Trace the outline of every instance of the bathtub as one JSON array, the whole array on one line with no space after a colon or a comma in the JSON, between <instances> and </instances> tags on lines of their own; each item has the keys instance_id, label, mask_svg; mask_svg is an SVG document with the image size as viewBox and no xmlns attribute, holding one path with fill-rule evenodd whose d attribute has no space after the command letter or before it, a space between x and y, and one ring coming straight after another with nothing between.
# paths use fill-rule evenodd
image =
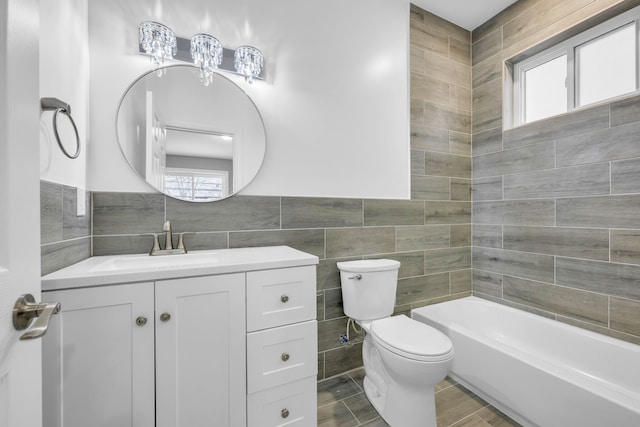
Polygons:
<instances>
[{"instance_id":1,"label":"bathtub","mask_svg":"<svg viewBox=\"0 0 640 427\"><path fill-rule=\"evenodd\" d=\"M512 418L525 426L558 427L640 427L640 346L575 327L509 307L474 297L468 297L412 310L412 318L438 328L450 337L456 353L450 376Z\"/></svg>"}]
</instances>

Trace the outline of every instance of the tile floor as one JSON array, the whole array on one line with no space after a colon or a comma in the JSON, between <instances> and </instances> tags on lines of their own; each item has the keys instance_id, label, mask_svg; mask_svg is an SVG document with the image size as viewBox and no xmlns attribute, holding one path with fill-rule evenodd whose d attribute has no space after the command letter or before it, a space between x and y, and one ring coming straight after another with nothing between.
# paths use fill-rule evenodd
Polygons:
<instances>
[{"instance_id":1,"label":"tile floor","mask_svg":"<svg viewBox=\"0 0 640 427\"><path fill-rule=\"evenodd\" d=\"M318 427L388 427L387 423L379 416L366 397L363 390L362 383L364 376L364 369L360 368L343 375L318 382ZM516 427L520 425L503 414L480 398L453 381L447 378L436 386L436 407L438 427Z\"/></svg>"}]
</instances>

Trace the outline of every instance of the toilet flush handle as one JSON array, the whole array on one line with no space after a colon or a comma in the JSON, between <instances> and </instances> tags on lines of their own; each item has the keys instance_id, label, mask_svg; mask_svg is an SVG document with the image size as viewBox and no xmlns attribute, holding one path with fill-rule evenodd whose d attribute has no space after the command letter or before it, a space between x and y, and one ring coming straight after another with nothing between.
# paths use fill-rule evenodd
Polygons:
<instances>
[{"instance_id":1,"label":"toilet flush handle","mask_svg":"<svg viewBox=\"0 0 640 427\"><path fill-rule=\"evenodd\" d=\"M362 279L362 275L361 274L357 274L357 275L349 277L348 279L351 280L360 280Z\"/></svg>"}]
</instances>

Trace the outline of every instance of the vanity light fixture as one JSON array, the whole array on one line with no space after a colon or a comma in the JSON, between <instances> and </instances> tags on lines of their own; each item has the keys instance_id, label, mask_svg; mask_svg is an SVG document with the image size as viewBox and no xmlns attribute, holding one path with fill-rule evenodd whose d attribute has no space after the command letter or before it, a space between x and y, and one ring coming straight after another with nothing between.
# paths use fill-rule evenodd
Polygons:
<instances>
[{"instance_id":1,"label":"vanity light fixture","mask_svg":"<svg viewBox=\"0 0 640 427\"><path fill-rule=\"evenodd\" d=\"M195 35L191 38L191 56L195 65L199 66L201 71L201 79L205 86L208 86L212 81L214 69L215 71L221 63L223 58L223 48L220 42L214 37L207 34L200 33Z\"/></svg>"},{"instance_id":2,"label":"vanity light fixture","mask_svg":"<svg viewBox=\"0 0 640 427\"><path fill-rule=\"evenodd\" d=\"M139 27L139 43L142 49L151 56L152 63L157 67L163 65L165 58L172 58L176 55L177 47L177 42L176 37L173 31L165 25L152 21L143 21Z\"/></svg>"},{"instance_id":3,"label":"vanity light fixture","mask_svg":"<svg viewBox=\"0 0 640 427\"><path fill-rule=\"evenodd\" d=\"M155 21L143 21L139 26L139 52L151 56L151 62L158 68L163 65L166 58L184 62L192 63L200 68L201 72L200 76L203 83L207 86L211 83L213 73L219 70L242 75L247 83L253 83L254 79L264 79L264 56L260 50L251 46L240 46L236 50L224 48L218 39L205 33L198 33L189 39L175 36L174 32L168 27Z\"/></svg>"},{"instance_id":4,"label":"vanity light fixture","mask_svg":"<svg viewBox=\"0 0 640 427\"><path fill-rule=\"evenodd\" d=\"M241 46L236 49L234 56L234 65L237 72L244 76L246 81L251 84L255 78L259 76L262 70L264 60L262 52L256 48L251 46Z\"/></svg>"}]
</instances>

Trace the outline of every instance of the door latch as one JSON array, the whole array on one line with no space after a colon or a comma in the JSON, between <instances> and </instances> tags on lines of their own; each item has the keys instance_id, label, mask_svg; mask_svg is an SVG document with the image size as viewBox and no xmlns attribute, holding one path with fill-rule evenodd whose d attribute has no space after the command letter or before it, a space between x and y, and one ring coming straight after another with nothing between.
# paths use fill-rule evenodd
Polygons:
<instances>
[{"instance_id":1,"label":"door latch","mask_svg":"<svg viewBox=\"0 0 640 427\"><path fill-rule=\"evenodd\" d=\"M26 329L26 332L19 338L22 340L36 339L42 337L47 331L50 319L52 315L59 313L61 307L60 303L36 303L32 294L24 294L19 297L16 302L13 309L13 324L16 330L21 331Z\"/></svg>"}]
</instances>

